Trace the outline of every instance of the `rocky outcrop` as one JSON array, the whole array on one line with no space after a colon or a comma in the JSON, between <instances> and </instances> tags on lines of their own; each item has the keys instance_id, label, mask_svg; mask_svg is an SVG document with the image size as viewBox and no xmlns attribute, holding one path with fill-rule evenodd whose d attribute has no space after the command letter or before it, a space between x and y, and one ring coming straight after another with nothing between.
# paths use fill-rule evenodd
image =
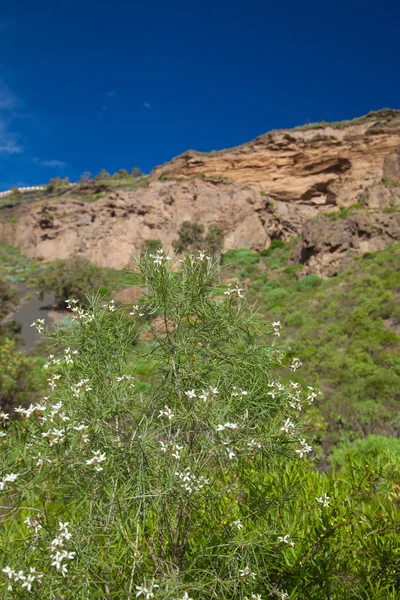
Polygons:
<instances>
[{"instance_id":1,"label":"rocky outcrop","mask_svg":"<svg viewBox=\"0 0 400 600\"><path fill-rule=\"evenodd\" d=\"M214 223L225 230L225 248L248 247L259 251L269 246L271 236L283 236L284 222L277 217L269 199L261 194L258 189L229 183L204 181L200 178L183 182L154 182L146 189L127 192L120 191L91 203L66 197L58 200L40 202L29 207L25 206L13 211L13 222L0 224L0 237L17 246L28 256L36 260L50 261L56 257L64 258L81 255L102 266L121 268L127 265L133 250L139 250L147 239L160 239L166 248L171 248L181 223L186 220L201 222L205 227ZM290 235L292 226L288 223L286 235Z\"/></svg>"},{"instance_id":2,"label":"rocky outcrop","mask_svg":"<svg viewBox=\"0 0 400 600\"><path fill-rule=\"evenodd\" d=\"M326 216L305 223L303 228L301 241L292 253L290 260L291 264L304 264L301 277L312 273L325 277L330 277L353 266L356 258L367 252L373 252L383 249L390 244L396 241L400 241L400 211L386 212L368 212L356 210L346 217L340 217L335 220Z\"/></svg>"},{"instance_id":3,"label":"rocky outcrop","mask_svg":"<svg viewBox=\"0 0 400 600\"><path fill-rule=\"evenodd\" d=\"M301 212L308 206L332 210L332 206L348 206L355 203L364 189L382 178L385 158L393 153L400 145L400 111L382 110L343 124L310 125L290 130L273 131L237 148L207 154L190 151L155 169L151 176L153 180L167 177L174 178L191 177L201 175L226 178L243 185L257 186L275 201L297 206ZM394 159L387 159L386 168L394 178Z\"/></svg>"},{"instance_id":4,"label":"rocky outcrop","mask_svg":"<svg viewBox=\"0 0 400 600\"><path fill-rule=\"evenodd\" d=\"M295 259L305 263L304 273L313 271L326 275L334 274L348 260L360 253L377 249L398 238L397 228L398 218L395 208L399 203L400 145L400 111L383 110L344 124L309 125L298 129L271 132L237 148L206 154L187 152L152 172L148 188L114 192L94 201L77 200L70 193L93 196L93 182L80 185L58 199L47 199L15 208L0 210L0 238L16 245L29 257L43 261L81 255L100 265L121 268L128 264L133 251L139 250L147 239L159 239L169 249L183 220L199 221L206 227L211 224L218 224L225 231L225 249L245 247L255 250L267 248L274 237L286 240L294 236L303 236ZM356 204L362 204L366 211L335 221L330 218L320 219L321 215Z\"/></svg>"}]
</instances>

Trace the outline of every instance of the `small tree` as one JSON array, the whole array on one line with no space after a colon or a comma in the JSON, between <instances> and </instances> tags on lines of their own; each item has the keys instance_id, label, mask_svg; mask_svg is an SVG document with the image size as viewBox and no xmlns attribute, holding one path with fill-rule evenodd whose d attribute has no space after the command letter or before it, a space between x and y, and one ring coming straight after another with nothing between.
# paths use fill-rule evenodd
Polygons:
<instances>
[{"instance_id":1,"label":"small tree","mask_svg":"<svg viewBox=\"0 0 400 600\"><path fill-rule=\"evenodd\" d=\"M143 250L151 253L155 253L156 252L162 248L162 244L160 239L147 239L143 244Z\"/></svg>"},{"instance_id":2,"label":"small tree","mask_svg":"<svg viewBox=\"0 0 400 600\"><path fill-rule=\"evenodd\" d=\"M65 308L65 303L67 299L73 297L83 304L87 303L87 294L95 291L99 288L106 286L109 282L109 278L105 269L93 264L87 259L80 257L76 257L66 260L58 259L52 263L44 270L38 273L33 280L41 298L47 292L54 292L57 304L61 308Z\"/></svg>"},{"instance_id":3,"label":"small tree","mask_svg":"<svg viewBox=\"0 0 400 600\"><path fill-rule=\"evenodd\" d=\"M201 223L188 221L184 221L178 231L178 239L173 242L173 246L176 252L180 252L180 253L188 251L195 252L198 250L203 248L204 244L204 240L203 235L204 231L204 227Z\"/></svg>"},{"instance_id":4,"label":"small tree","mask_svg":"<svg viewBox=\"0 0 400 600\"><path fill-rule=\"evenodd\" d=\"M22 194L20 190L16 187L12 187L10 190L11 194L10 193L10 198L15 202L20 201L22 197Z\"/></svg>"},{"instance_id":5,"label":"small tree","mask_svg":"<svg viewBox=\"0 0 400 600\"><path fill-rule=\"evenodd\" d=\"M131 171L131 176L135 178L138 178L142 176L143 174L140 168L136 167L133 167Z\"/></svg>"},{"instance_id":6,"label":"small tree","mask_svg":"<svg viewBox=\"0 0 400 600\"><path fill-rule=\"evenodd\" d=\"M106 180L110 178L110 175L107 170L104 169L103 168L95 178L97 180L102 181Z\"/></svg>"},{"instance_id":7,"label":"small tree","mask_svg":"<svg viewBox=\"0 0 400 600\"><path fill-rule=\"evenodd\" d=\"M87 171L81 174L83 175L80 176L80 180L82 183L86 183L86 182L90 181L91 177L91 173Z\"/></svg>"},{"instance_id":8,"label":"small tree","mask_svg":"<svg viewBox=\"0 0 400 600\"><path fill-rule=\"evenodd\" d=\"M208 254L215 256L221 254L224 246L224 239L225 235L223 229L216 225L213 224L209 226L205 240L205 248Z\"/></svg>"},{"instance_id":9,"label":"small tree","mask_svg":"<svg viewBox=\"0 0 400 600\"><path fill-rule=\"evenodd\" d=\"M129 174L127 170L125 169L120 169L118 172L118 176L121 178L129 178Z\"/></svg>"}]
</instances>

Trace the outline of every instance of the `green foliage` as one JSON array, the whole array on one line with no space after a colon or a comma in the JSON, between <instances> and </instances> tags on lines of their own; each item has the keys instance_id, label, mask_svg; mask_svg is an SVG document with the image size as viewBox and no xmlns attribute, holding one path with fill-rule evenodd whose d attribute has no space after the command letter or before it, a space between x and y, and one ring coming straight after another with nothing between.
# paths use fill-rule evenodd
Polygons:
<instances>
[{"instance_id":1,"label":"green foliage","mask_svg":"<svg viewBox=\"0 0 400 600\"><path fill-rule=\"evenodd\" d=\"M16 288L8 283L0 276L0 320L4 318L12 309L16 307L19 302Z\"/></svg>"},{"instance_id":2,"label":"green foliage","mask_svg":"<svg viewBox=\"0 0 400 600\"><path fill-rule=\"evenodd\" d=\"M110 277L107 270L91 263L86 258L77 257L65 260L59 259L48 265L46 269L38 273L32 281L42 298L45 292L54 292L58 307L65 307L65 301L70 298L73 297L85 304L87 301L87 295L100 288L104 288L110 283Z\"/></svg>"},{"instance_id":3,"label":"green foliage","mask_svg":"<svg viewBox=\"0 0 400 600\"><path fill-rule=\"evenodd\" d=\"M162 243L160 239L149 239L144 241L143 248L144 250L150 252L150 253L154 253L158 250L162 248Z\"/></svg>"},{"instance_id":4,"label":"green foliage","mask_svg":"<svg viewBox=\"0 0 400 600\"><path fill-rule=\"evenodd\" d=\"M206 234L204 237L204 227L201 223L188 221L184 221L178 231L178 239L173 242L173 246L176 252L180 253L188 251L193 252L198 252L199 250L203 250L212 256L214 256L220 253L224 244L224 230L215 224L210 225Z\"/></svg>"},{"instance_id":5,"label":"green foliage","mask_svg":"<svg viewBox=\"0 0 400 600\"><path fill-rule=\"evenodd\" d=\"M314 421L305 414L304 419L309 423L315 439L321 444L321 461L335 445L373 434L396 435L400 426L396 405L400 379L400 340L398 334L400 319L398 300L400 296L400 259L399 244L380 252L366 254L355 268L326 281L313 274L299 280L284 265L286 250L275 250L270 256L262 257L255 273L248 275L248 296L258 303L258 311L268 320L281 320L289 329L290 340L285 344L290 353L304 357L306 375L310 381L318 384L324 392L324 397L318 403L318 411L324 423L323 431L314 426ZM274 260L280 252L284 252L280 260Z\"/></svg>"},{"instance_id":6,"label":"green foliage","mask_svg":"<svg viewBox=\"0 0 400 600\"><path fill-rule=\"evenodd\" d=\"M63 179L62 178L58 176L59 177L51 178L47 186L47 191L53 194L59 194L69 188L69 181L68 177L67 177Z\"/></svg>"},{"instance_id":7,"label":"green foliage","mask_svg":"<svg viewBox=\"0 0 400 600\"><path fill-rule=\"evenodd\" d=\"M80 176L80 180L82 183L86 183L90 181L91 177L91 173L87 171L86 171Z\"/></svg>"},{"instance_id":8,"label":"green foliage","mask_svg":"<svg viewBox=\"0 0 400 600\"><path fill-rule=\"evenodd\" d=\"M25 405L28 401L32 402L40 398L38 397L44 389L44 373L42 367L43 363L43 359L33 359L28 357L23 353L16 350L15 342L7 338L1 342L0 349L0 409L8 413L12 413L10 418L14 417L13 408L22 404Z\"/></svg>"},{"instance_id":9,"label":"green foliage","mask_svg":"<svg viewBox=\"0 0 400 600\"><path fill-rule=\"evenodd\" d=\"M147 293L128 319L110 302L102 307L94 297L84 311L71 300L76 320L52 335L64 352L46 365L51 390L42 402L21 414L21 421L10 423L0 441L1 553L0 594L8 599L7 585L12 584L14 598L26 598L26 576L34 568L29 596L36 600L153 597L157 599L229 600L289 598L345 600L349 598L396 600L399 585L398 524L399 475L391 461L363 463L355 455L338 476L313 471L304 454L310 455L294 405L305 400L310 391L280 379L278 372L285 373L288 360L269 337L272 330L248 311L236 287L215 286L216 266L208 258L189 256L172 267L162 250L155 257L145 254L134 279ZM133 345L139 326L151 337L145 350Z\"/></svg>"},{"instance_id":10,"label":"green foliage","mask_svg":"<svg viewBox=\"0 0 400 600\"><path fill-rule=\"evenodd\" d=\"M228 250L228 251L224 253L221 259L221 265L228 265L233 268L238 267L246 267L257 264L259 262L260 256L258 253L247 249Z\"/></svg>"},{"instance_id":11,"label":"green foliage","mask_svg":"<svg viewBox=\"0 0 400 600\"><path fill-rule=\"evenodd\" d=\"M104 169L102 169L99 173L94 179L94 180L103 181L110 179L110 175L108 171Z\"/></svg>"},{"instance_id":12,"label":"green foliage","mask_svg":"<svg viewBox=\"0 0 400 600\"><path fill-rule=\"evenodd\" d=\"M133 167L131 171L131 176L135 178L138 178L143 176L143 174L140 168L136 167Z\"/></svg>"}]
</instances>

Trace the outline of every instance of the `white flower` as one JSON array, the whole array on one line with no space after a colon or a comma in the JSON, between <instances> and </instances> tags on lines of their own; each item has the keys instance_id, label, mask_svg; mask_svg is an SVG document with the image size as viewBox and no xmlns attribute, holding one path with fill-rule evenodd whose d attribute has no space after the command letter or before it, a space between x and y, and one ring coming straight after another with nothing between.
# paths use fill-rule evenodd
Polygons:
<instances>
[{"instance_id":1,"label":"white flower","mask_svg":"<svg viewBox=\"0 0 400 600\"><path fill-rule=\"evenodd\" d=\"M196 393L194 389L190 390L184 392L187 397L190 398L196 398Z\"/></svg>"},{"instance_id":2,"label":"white flower","mask_svg":"<svg viewBox=\"0 0 400 600\"><path fill-rule=\"evenodd\" d=\"M144 313L141 313L138 305L134 305L131 312L130 311L129 316L144 316Z\"/></svg>"},{"instance_id":3,"label":"white flower","mask_svg":"<svg viewBox=\"0 0 400 600\"><path fill-rule=\"evenodd\" d=\"M236 458L236 455L234 451L230 448L227 448L228 457L231 461L235 456Z\"/></svg>"},{"instance_id":4,"label":"white flower","mask_svg":"<svg viewBox=\"0 0 400 600\"><path fill-rule=\"evenodd\" d=\"M282 536L278 536L278 540L282 543L287 544L293 547L295 545L293 541L291 539L289 534Z\"/></svg>"},{"instance_id":5,"label":"white flower","mask_svg":"<svg viewBox=\"0 0 400 600\"><path fill-rule=\"evenodd\" d=\"M310 404L312 404L315 399L320 395L322 395L322 393L318 390L317 390L312 387L308 386L308 390L310 390L308 394L307 399Z\"/></svg>"},{"instance_id":6,"label":"white flower","mask_svg":"<svg viewBox=\"0 0 400 600\"><path fill-rule=\"evenodd\" d=\"M256 442L254 439L254 438L247 443L247 445L250 449L255 448L261 449L262 445L260 442Z\"/></svg>"},{"instance_id":7,"label":"white flower","mask_svg":"<svg viewBox=\"0 0 400 600\"><path fill-rule=\"evenodd\" d=\"M31 327L35 327L40 334L43 333L44 329L44 323L45 323L44 319L36 319L31 325Z\"/></svg>"},{"instance_id":8,"label":"white flower","mask_svg":"<svg viewBox=\"0 0 400 600\"><path fill-rule=\"evenodd\" d=\"M287 600L289 598L289 594L285 591L282 590L282 591L277 592L277 594L280 599L281 600Z\"/></svg>"},{"instance_id":9,"label":"white flower","mask_svg":"<svg viewBox=\"0 0 400 600\"><path fill-rule=\"evenodd\" d=\"M304 455L312 451L312 447L310 446L306 443L305 439L301 439L300 442L301 447L295 451L298 453L300 458L303 458Z\"/></svg>"},{"instance_id":10,"label":"white flower","mask_svg":"<svg viewBox=\"0 0 400 600\"><path fill-rule=\"evenodd\" d=\"M157 250L156 254L150 254L149 256L153 259L153 263L156 265L160 265L160 266L164 263L169 260L171 260L171 257L167 256L164 251L163 249L158 249L160 250Z\"/></svg>"},{"instance_id":11,"label":"white flower","mask_svg":"<svg viewBox=\"0 0 400 600\"><path fill-rule=\"evenodd\" d=\"M283 426L280 430L285 432L288 433L295 428L295 425L289 418L284 421Z\"/></svg>"},{"instance_id":12,"label":"white flower","mask_svg":"<svg viewBox=\"0 0 400 600\"><path fill-rule=\"evenodd\" d=\"M232 526L236 526L239 531L242 529L243 529L243 525L240 520L240 519L233 521L231 525Z\"/></svg>"},{"instance_id":13,"label":"white flower","mask_svg":"<svg viewBox=\"0 0 400 600\"><path fill-rule=\"evenodd\" d=\"M92 390L92 389L89 385L89 379L84 379L79 382L71 386L71 390L74 396L78 398L81 391L88 392Z\"/></svg>"},{"instance_id":14,"label":"white flower","mask_svg":"<svg viewBox=\"0 0 400 600\"><path fill-rule=\"evenodd\" d=\"M239 569L239 573L241 577L251 577L254 579L256 576L256 574L250 571L252 570L247 566L245 569Z\"/></svg>"},{"instance_id":15,"label":"white flower","mask_svg":"<svg viewBox=\"0 0 400 600\"><path fill-rule=\"evenodd\" d=\"M52 446L57 443L63 441L64 431L63 429L58 429L54 428L50 430L41 434L43 438L48 438L50 446Z\"/></svg>"},{"instance_id":16,"label":"white flower","mask_svg":"<svg viewBox=\"0 0 400 600\"><path fill-rule=\"evenodd\" d=\"M115 300L110 300L105 306L106 309L107 307L110 312L114 312L116 308L115 305Z\"/></svg>"},{"instance_id":17,"label":"white flower","mask_svg":"<svg viewBox=\"0 0 400 600\"><path fill-rule=\"evenodd\" d=\"M153 590L160 587L159 586L159 585L152 583L147 586L146 588L146 585L140 586L135 586L137 591L136 596L137 597L143 595L146 600L153 598L154 598L154 595Z\"/></svg>"},{"instance_id":18,"label":"white flower","mask_svg":"<svg viewBox=\"0 0 400 600\"><path fill-rule=\"evenodd\" d=\"M7 566L1 570L8 575L9 579L12 579L14 577L15 573L14 569L13 571L9 566Z\"/></svg>"},{"instance_id":19,"label":"white flower","mask_svg":"<svg viewBox=\"0 0 400 600\"><path fill-rule=\"evenodd\" d=\"M167 417L171 421L174 416L174 415L171 410L166 404L164 410L160 410L158 417Z\"/></svg>"},{"instance_id":20,"label":"white flower","mask_svg":"<svg viewBox=\"0 0 400 600\"><path fill-rule=\"evenodd\" d=\"M19 476L19 474L16 474L12 473L7 475L0 481L0 490L3 490L6 486L7 484L15 482L15 481Z\"/></svg>"},{"instance_id":21,"label":"white flower","mask_svg":"<svg viewBox=\"0 0 400 600\"><path fill-rule=\"evenodd\" d=\"M325 492L322 497L316 498L317 502L323 504L324 507L330 506L329 503L330 499Z\"/></svg>"},{"instance_id":22,"label":"white flower","mask_svg":"<svg viewBox=\"0 0 400 600\"><path fill-rule=\"evenodd\" d=\"M119 377L116 377L116 381L119 382L124 382L124 381L128 382L128 387L134 387L134 377L131 375L125 374Z\"/></svg>"},{"instance_id":23,"label":"white flower","mask_svg":"<svg viewBox=\"0 0 400 600\"><path fill-rule=\"evenodd\" d=\"M40 522L41 514L39 512L37 516L29 517L27 517L24 521L24 522L27 526L28 529L33 529L36 535L42 528L42 526Z\"/></svg>"},{"instance_id":24,"label":"white flower","mask_svg":"<svg viewBox=\"0 0 400 600\"><path fill-rule=\"evenodd\" d=\"M248 395L248 391L243 390L239 389L235 386L234 385L232 393L231 394L232 397L244 396Z\"/></svg>"},{"instance_id":25,"label":"white flower","mask_svg":"<svg viewBox=\"0 0 400 600\"><path fill-rule=\"evenodd\" d=\"M201 262L203 261L210 260L210 257L206 255L206 254L203 250L199 250L199 253L197 257L195 257L197 261Z\"/></svg>"},{"instance_id":26,"label":"white flower","mask_svg":"<svg viewBox=\"0 0 400 600\"><path fill-rule=\"evenodd\" d=\"M6 437L7 434L5 433L7 432L1 431L0 432L0 438L5 437Z\"/></svg>"},{"instance_id":27,"label":"white flower","mask_svg":"<svg viewBox=\"0 0 400 600\"><path fill-rule=\"evenodd\" d=\"M280 331L282 327L281 322L279 321L275 322L272 322L273 334L274 335L278 337L280 337Z\"/></svg>"},{"instance_id":28,"label":"white flower","mask_svg":"<svg viewBox=\"0 0 400 600\"><path fill-rule=\"evenodd\" d=\"M4 423L8 420L9 420L9 414L2 411L0 411L0 421Z\"/></svg>"},{"instance_id":29,"label":"white flower","mask_svg":"<svg viewBox=\"0 0 400 600\"><path fill-rule=\"evenodd\" d=\"M82 441L85 443L89 441L88 432L88 426L82 423L77 426L74 426L73 429L79 432L81 432L82 436Z\"/></svg>"},{"instance_id":30,"label":"white flower","mask_svg":"<svg viewBox=\"0 0 400 600\"><path fill-rule=\"evenodd\" d=\"M262 600L262 596L259 594L254 594L252 593L250 597L250 600ZM245 597L245 600L249 600L249 598L247 597Z\"/></svg>"},{"instance_id":31,"label":"white flower","mask_svg":"<svg viewBox=\"0 0 400 600\"><path fill-rule=\"evenodd\" d=\"M228 290L223 293L228 296L235 295L236 295L240 298L243 298L244 296L242 293L243 289L238 287L239 286L232 287L232 285L230 283L229 286Z\"/></svg>"},{"instance_id":32,"label":"white flower","mask_svg":"<svg viewBox=\"0 0 400 600\"><path fill-rule=\"evenodd\" d=\"M300 358L293 358L292 362L289 368L294 372L303 365L299 359Z\"/></svg>"},{"instance_id":33,"label":"white flower","mask_svg":"<svg viewBox=\"0 0 400 600\"><path fill-rule=\"evenodd\" d=\"M100 465L102 462L106 460L106 455L103 453L102 455L100 450L96 450L98 451L93 451L94 456L90 459L86 461L86 464L93 467L95 471L99 472L103 470L103 469Z\"/></svg>"}]
</instances>

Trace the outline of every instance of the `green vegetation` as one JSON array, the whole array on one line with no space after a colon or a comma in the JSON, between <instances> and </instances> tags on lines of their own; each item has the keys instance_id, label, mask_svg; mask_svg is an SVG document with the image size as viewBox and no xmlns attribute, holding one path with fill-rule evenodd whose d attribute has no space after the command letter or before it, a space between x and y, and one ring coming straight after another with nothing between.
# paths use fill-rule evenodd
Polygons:
<instances>
[{"instance_id":1,"label":"green vegetation","mask_svg":"<svg viewBox=\"0 0 400 600\"><path fill-rule=\"evenodd\" d=\"M69 301L76 319L51 336L60 348L59 357L50 357L46 372L50 387L45 399L19 414L21 418L1 424L0 493L2 507L0 595L9 599L8 585L13 586L13 597L25 599L28 583L33 600L139 597L170 600L223 600L266 599L395 600L398 596L399 460L394 443L371 439L361 448L346 447L344 459L336 455L337 472L319 473L313 466L313 450L308 444L307 425L299 421L299 404L305 407L318 396L318 391L291 381L301 364L290 347L283 353L276 342L280 326L260 320L249 308L237 287L215 284L219 265L192 255L173 265L161 250L155 258L146 253L132 279L147 291L128 318L111 301L101 306L96 296L84 307ZM282 247L245 268L267 266L288 249ZM146 344L134 345L138 330L149 339ZM315 281L298 288L314 291Z\"/></svg>"},{"instance_id":2,"label":"green vegetation","mask_svg":"<svg viewBox=\"0 0 400 600\"><path fill-rule=\"evenodd\" d=\"M69 182L70 184L68 177L67 177L63 179L58 176L58 177L50 179L50 180L47 186L47 191L51 194L57 195L62 193L69 189Z\"/></svg>"},{"instance_id":3,"label":"green vegetation","mask_svg":"<svg viewBox=\"0 0 400 600\"><path fill-rule=\"evenodd\" d=\"M102 294L109 294L108 287L111 281L110 275L108 270L93 264L85 258L76 257L66 260L58 259L52 263L48 264L44 270L35 275L32 282L37 289L41 298L47 292L54 292L58 306L64 308L66 300L73 297L83 304L87 303L87 295L93 292L100 288Z\"/></svg>"},{"instance_id":4,"label":"green vegetation","mask_svg":"<svg viewBox=\"0 0 400 600\"><path fill-rule=\"evenodd\" d=\"M178 231L178 239L173 242L173 246L176 252L180 253L188 251L193 252L197 252L203 250L213 256L219 254L222 250L224 243L224 231L218 226L213 224L209 226L206 236L203 235L205 230L203 224L196 222L184 221Z\"/></svg>"},{"instance_id":5,"label":"green vegetation","mask_svg":"<svg viewBox=\"0 0 400 600\"><path fill-rule=\"evenodd\" d=\"M381 252L364 255L355 269L345 272L330 280L324 280L314 274L298 280L296 275L302 267L286 265L291 246L287 244L280 248L271 249L268 256L261 256L258 262L229 268L225 274L241 277L249 299L256 302L257 310L267 321L280 320L286 328L285 347L291 355L301 356L305 363L305 376L311 383L320 386L324 393L323 397L304 418L311 428L314 441L320 445L321 461L329 452L331 447L373 434L396 435L399 429L397 404L400 385L400 311L399 307L400 289L400 246L396 244ZM225 255L240 254L244 251L231 251Z\"/></svg>"}]
</instances>

